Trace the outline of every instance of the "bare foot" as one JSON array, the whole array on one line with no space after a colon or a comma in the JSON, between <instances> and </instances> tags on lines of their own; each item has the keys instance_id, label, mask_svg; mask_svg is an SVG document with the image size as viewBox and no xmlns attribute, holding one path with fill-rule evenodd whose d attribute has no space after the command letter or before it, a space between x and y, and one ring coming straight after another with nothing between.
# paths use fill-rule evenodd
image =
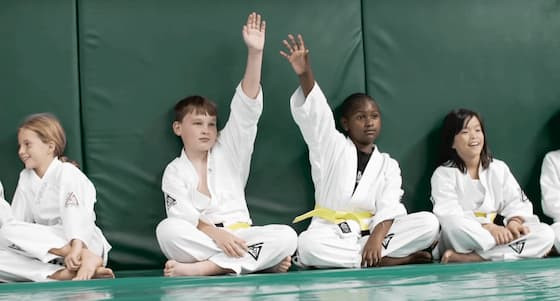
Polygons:
<instances>
[{"instance_id":1,"label":"bare foot","mask_svg":"<svg viewBox=\"0 0 560 301\"><path fill-rule=\"evenodd\" d=\"M93 253L88 249L83 249L81 254L82 262L80 267L77 272L75 277L71 280L88 280L92 278L97 270L97 268L102 267L103 261L101 257Z\"/></svg>"},{"instance_id":2,"label":"bare foot","mask_svg":"<svg viewBox=\"0 0 560 301\"><path fill-rule=\"evenodd\" d=\"M48 276L48 278L56 280L71 280L76 276L76 272L71 271L65 268L61 268L61 269L52 274L53 275Z\"/></svg>"},{"instance_id":3,"label":"bare foot","mask_svg":"<svg viewBox=\"0 0 560 301\"><path fill-rule=\"evenodd\" d=\"M390 266L408 264L416 264L431 263L433 260L431 253L427 251L418 251L408 256L399 258L395 257L389 257L387 256L382 258L379 266Z\"/></svg>"},{"instance_id":4,"label":"bare foot","mask_svg":"<svg viewBox=\"0 0 560 301\"><path fill-rule=\"evenodd\" d=\"M207 260L193 263L181 263L174 260L168 260L165 265L164 272L164 276L168 277L185 276L201 276L220 275L234 272L233 270L227 269L222 268L212 262Z\"/></svg>"},{"instance_id":5,"label":"bare foot","mask_svg":"<svg viewBox=\"0 0 560 301\"><path fill-rule=\"evenodd\" d=\"M446 250L441 258L441 264L445 264L453 262L477 262L486 261L476 253L474 252L463 254L465 253L458 253L451 249L447 249L449 250Z\"/></svg>"},{"instance_id":6,"label":"bare foot","mask_svg":"<svg viewBox=\"0 0 560 301\"><path fill-rule=\"evenodd\" d=\"M270 268L264 270L261 272L268 273L284 273L288 271L291 266L291 256L286 256L281 262L274 266Z\"/></svg>"},{"instance_id":7,"label":"bare foot","mask_svg":"<svg viewBox=\"0 0 560 301\"><path fill-rule=\"evenodd\" d=\"M112 270L112 269L104 267L98 267L95 271L95 272L92 278L97 278L95 279L102 278L115 278L115 276Z\"/></svg>"}]
</instances>

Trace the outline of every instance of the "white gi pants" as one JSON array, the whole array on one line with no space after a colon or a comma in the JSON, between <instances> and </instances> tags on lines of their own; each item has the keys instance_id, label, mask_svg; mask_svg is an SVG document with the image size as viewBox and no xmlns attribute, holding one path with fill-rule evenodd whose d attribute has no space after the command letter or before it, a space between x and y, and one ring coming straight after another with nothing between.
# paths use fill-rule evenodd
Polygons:
<instances>
[{"instance_id":1,"label":"white gi pants","mask_svg":"<svg viewBox=\"0 0 560 301\"><path fill-rule=\"evenodd\" d=\"M16 221L12 220L0 229L0 233L9 243L10 247L13 251L29 257L34 258L46 263L60 256L49 253L49 250L53 248L60 248L66 245L68 241L65 237L62 226L49 226L38 224ZM110 246L103 236L99 228L95 227L92 237L89 241L84 242L89 250L103 259L104 267L107 263Z\"/></svg>"},{"instance_id":2,"label":"white gi pants","mask_svg":"<svg viewBox=\"0 0 560 301\"><path fill-rule=\"evenodd\" d=\"M557 222L550 225L555 234L555 236L554 245L557 251L560 252L560 222Z\"/></svg>"},{"instance_id":3,"label":"white gi pants","mask_svg":"<svg viewBox=\"0 0 560 301\"><path fill-rule=\"evenodd\" d=\"M298 252L297 259L299 264L320 268L331 268L335 267L346 268L360 268L362 260L362 251L370 235L361 237L359 224L352 220L346 220L352 231L344 234L339 226L323 219L315 217L308 229L300 234L298 241ZM401 258L430 247L438 237L439 225L437 218L430 212L419 212L395 218L392 225L387 234L383 243L382 256Z\"/></svg>"},{"instance_id":4,"label":"white gi pants","mask_svg":"<svg viewBox=\"0 0 560 301\"><path fill-rule=\"evenodd\" d=\"M442 229L441 240L442 245L440 250L451 248L459 253L470 253L474 251L480 256L486 260L511 260L525 258L540 258L547 254L553 245L554 241L554 233L548 225L535 221L528 221L523 224L529 228L530 233L504 245L497 245L493 236L477 221L465 217L455 216L448 217L440 217L440 221Z\"/></svg>"},{"instance_id":5,"label":"white gi pants","mask_svg":"<svg viewBox=\"0 0 560 301\"><path fill-rule=\"evenodd\" d=\"M182 263L193 263L208 260L225 269L230 269L239 275L263 270L274 266L282 261L285 257L293 255L297 246L297 234L290 226L282 225L253 226L249 228L232 231L235 235L245 240L249 248L249 252L239 259L227 256L215 243L209 236L199 230L193 225L184 220L176 218L166 218L157 226L156 234L161 250L168 259L172 259Z\"/></svg>"},{"instance_id":6,"label":"white gi pants","mask_svg":"<svg viewBox=\"0 0 560 301\"><path fill-rule=\"evenodd\" d=\"M52 281L47 277L64 267L55 264L45 263L35 259L25 256L14 251L7 247L11 244L0 237L0 282L37 281L35 282L44 281Z\"/></svg>"}]
</instances>

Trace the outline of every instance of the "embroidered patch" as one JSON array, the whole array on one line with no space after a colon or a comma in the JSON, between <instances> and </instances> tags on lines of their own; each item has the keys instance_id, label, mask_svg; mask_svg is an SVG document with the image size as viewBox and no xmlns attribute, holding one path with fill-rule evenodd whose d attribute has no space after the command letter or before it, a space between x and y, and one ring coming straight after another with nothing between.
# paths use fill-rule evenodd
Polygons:
<instances>
[{"instance_id":1,"label":"embroidered patch","mask_svg":"<svg viewBox=\"0 0 560 301\"><path fill-rule=\"evenodd\" d=\"M76 196L73 192L70 192L67 196L65 200L65 206L66 208L71 207L75 207L79 206L79 204L78 200Z\"/></svg>"},{"instance_id":2,"label":"embroidered patch","mask_svg":"<svg viewBox=\"0 0 560 301\"><path fill-rule=\"evenodd\" d=\"M13 244L13 243L9 245L8 248L18 251L22 252L23 250L23 249L15 244Z\"/></svg>"},{"instance_id":3,"label":"embroidered patch","mask_svg":"<svg viewBox=\"0 0 560 301\"><path fill-rule=\"evenodd\" d=\"M351 229L347 222L342 222L338 224L339 228L341 229L342 233L350 233L351 231Z\"/></svg>"},{"instance_id":4,"label":"embroidered patch","mask_svg":"<svg viewBox=\"0 0 560 301\"><path fill-rule=\"evenodd\" d=\"M248 246L248 254L252 256L255 260L258 260L263 244L262 242L260 243L258 243L251 245Z\"/></svg>"},{"instance_id":5,"label":"embroidered patch","mask_svg":"<svg viewBox=\"0 0 560 301\"><path fill-rule=\"evenodd\" d=\"M396 234L392 233L389 233L391 234L386 235L383 242L382 243L382 247L383 245L384 249L388 249L387 248L390 242L394 236Z\"/></svg>"},{"instance_id":6,"label":"embroidered patch","mask_svg":"<svg viewBox=\"0 0 560 301\"><path fill-rule=\"evenodd\" d=\"M524 202L528 202L529 200L525 193L524 192L520 187L519 189L521 196L521 201Z\"/></svg>"},{"instance_id":7,"label":"embroidered patch","mask_svg":"<svg viewBox=\"0 0 560 301\"><path fill-rule=\"evenodd\" d=\"M526 239L524 239L519 241L518 241L514 243L509 244L508 246L518 254L521 254L522 250L523 251L526 241Z\"/></svg>"},{"instance_id":8,"label":"embroidered patch","mask_svg":"<svg viewBox=\"0 0 560 301\"><path fill-rule=\"evenodd\" d=\"M165 203L167 208L169 209L171 207L177 204L177 201L172 197L170 195L166 195Z\"/></svg>"}]
</instances>

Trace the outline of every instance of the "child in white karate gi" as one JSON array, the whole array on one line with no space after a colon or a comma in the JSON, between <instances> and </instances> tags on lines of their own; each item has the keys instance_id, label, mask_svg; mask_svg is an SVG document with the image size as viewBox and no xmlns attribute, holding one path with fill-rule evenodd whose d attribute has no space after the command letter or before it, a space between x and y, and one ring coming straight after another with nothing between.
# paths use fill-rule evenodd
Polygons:
<instances>
[{"instance_id":1,"label":"child in white karate gi","mask_svg":"<svg viewBox=\"0 0 560 301\"><path fill-rule=\"evenodd\" d=\"M435 242L440 227L433 213L423 212L408 214L401 201L403 194L399 164L386 153L382 153L374 143L381 130L381 112L375 101L369 95L358 93L351 95L343 102L341 124L348 137L337 130L331 109L313 75L308 57L309 50L305 46L303 39L300 34L297 40L290 34L283 42L287 50L280 52L290 63L300 81L300 86L290 98L292 114L301 131L308 146L315 192L315 209L296 218L296 222L310 217L314 217L308 229L299 235L297 262L303 266L322 268L338 267L347 268L368 267L431 262L431 253L425 250Z\"/></svg>"},{"instance_id":2,"label":"child in white karate gi","mask_svg":"<svg viewBox=\"0 0 560 301\"><path fill-rule=\"evenodd\" d=\"M434 172L431 180L433 211L439 219L442 229L441 244L443 253L441 263L456 262L465 262L489 260L500 260L542 257L550 251L554 238L553 232L548 225L541 223L533 213L532 205L524 193L505 163L492 157L487 145L485 128L482 120L476 112L464 109L459 109L450 112L445 119L443 127L439 166ZM504 225L498 225L493 222L497 214L504 216Z\"/></svg>"},{"instance_id":3,"label":"child in white karate gi","mask_svg":"<svg viewBox=\"0 0 560 301\"><path fill-rule=\"evenodd\" d=\"M157 226L156 233L161 250L168 259L164 269L164 276L218 275L228 273L245 274L259 271L286 272L291 264L291 256L296 249L297 235L291 227L284 225L253 226L246 203L244 190L249 174L251 157L259 118L262 111L262 93L260 85L261 68L265 36L265 23L258 14L252 12L243 28L242 34L248 49L248 56L245 74L233 97L229 119L218 135L216 124L217 111L212 101L200 96L192 96L179 101L175 107L174 133L182 139L184 146L179 157L172 161L163 172L162 187L168 217Z\"/></svg>"}]
</instances>

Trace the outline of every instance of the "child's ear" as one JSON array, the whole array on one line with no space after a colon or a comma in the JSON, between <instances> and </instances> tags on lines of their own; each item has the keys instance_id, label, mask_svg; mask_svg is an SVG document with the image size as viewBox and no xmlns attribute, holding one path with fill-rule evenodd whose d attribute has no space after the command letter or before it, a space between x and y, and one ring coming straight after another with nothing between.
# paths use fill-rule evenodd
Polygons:
<instances>
[{"instance_id":1,"label":"child's ear","mask_svg":"<svg viewBox=\"0 0 560 301\"><path fill-rule=\"evenodd\" d=\"M181 136L181 123L177 121L174 121L172 125L173 132L178 136Z\"/></svg>"},{"instance_id":2,"label":"child's ear","mask_svg":"<svg viewBox=\"0 0 560 301\"><path fill-rule=\"evenodd\" d=\"M56 147L56 145L54 141L50 141L46 144L48 145L48 150L49 154L54 154Z\"/></svg>"},{"instance_id":3,"label":"child's ear","mask_svg":"<svg viewBox=\"0 0 560 301\"><path fill-rule=\"evenodd\" d=\"M346 131L348 131L348 120L344 117L343 116L340 120L342 128Z\"/></svg>"}]
</instances>

